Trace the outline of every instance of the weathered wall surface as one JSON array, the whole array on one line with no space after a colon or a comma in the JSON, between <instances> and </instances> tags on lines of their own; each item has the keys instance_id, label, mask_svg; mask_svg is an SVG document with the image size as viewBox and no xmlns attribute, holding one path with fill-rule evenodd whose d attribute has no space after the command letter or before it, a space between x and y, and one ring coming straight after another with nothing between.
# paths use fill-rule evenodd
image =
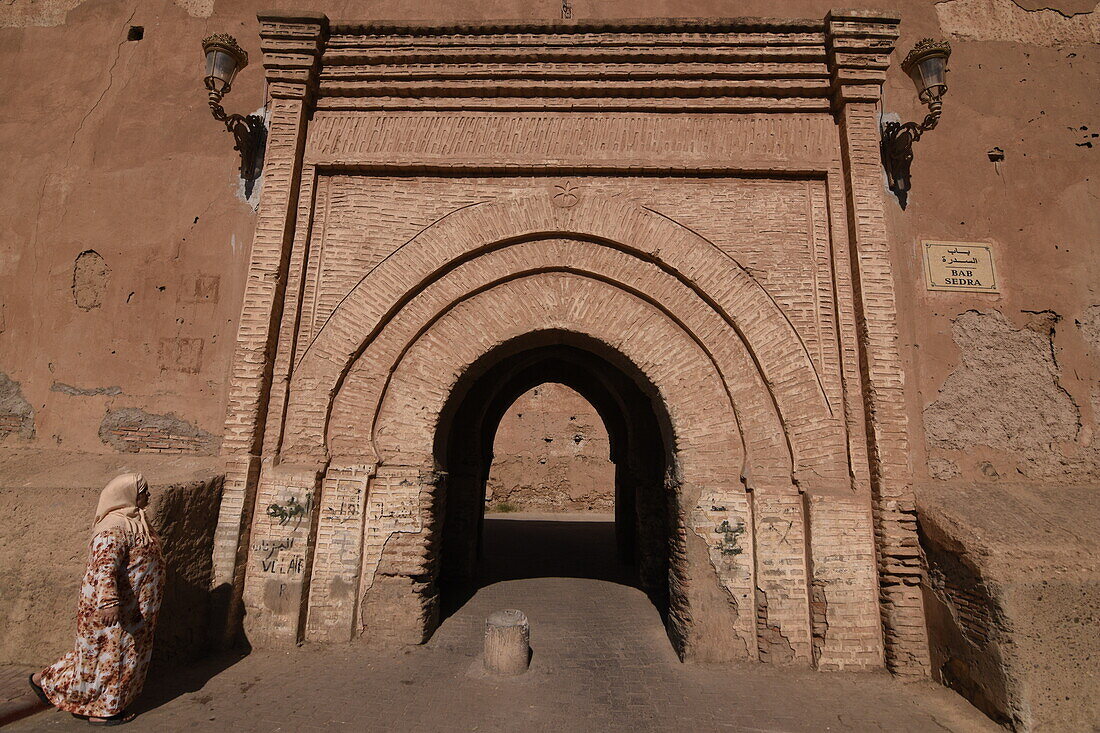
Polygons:
<instances>
[{"instance_id":1,"label":"weathered wall surface","mask_svg":"<svg viewBox=\"0 0 1100 733\"><path fill-rule=\"evenodd\" d=\"M921 501L921 538L927 552L930 574L927 600L932 659L942 681L966 696L992 718L1020 730L1090 730L1100 718L1100 699L1095 694L1100 676L1095 660L1100 652L1100 637L1095 633L1100 620L1100 545L1093 530L1100 521L1091 487L1063 487L1057 494L1020 487L992 493L980 487L965 489L938 487L925 491ZM1065 504L1073 504L1076 517L1067 522Z\"/></svg>"},{"instance_id":2,"label":"weathered wall surface","mask_svg":"<svg viewBox=\"0 0 1100 733\"><path fill-rule=\"evenodd\" d=\"M494 446L494 457L488 480L486 502L488 510L500 509L501 503L530 511L611 511L614 506L614 467L609 458L609 445L607 431L595 409L575 391L561 384L547 383L520 396L501 420Z\"/></svg>"},{"instance_id":3,"label":"weathered wall surface","mask_svg":"<svg viewBox=\"0 0 1100 733\"><path fill-rule=\"evenodd\" d=\"M0 355L0 432L7 446L25 443L83 451L164 450L156 441L124 443L113 430L142 428L141 412L180 420L185 432L165 430L165 441L182 451L215 452L224 410L225 381L255 213L241 197L230 138L208 115L199 77L199 39L213 29L231 31L256 56L256 6L242 4L62 2L12 3L0 12L0 44L7 115L0 155L11 174L0 189ZM1099 16L1076 5L1035 11L1007 0L951 0L903 3L902 50L923 34L947 36L956 44L942 126L918 145L909 206L890 211L905 352L909 362L911 417L918 430L927 416L937 438L914 442L914 464L925 480L988 481L989 473L1038 480L1061 462L1078 483L1096 476L1095 456L1088 455L1095 427L1096 356L1088 341L1098 263L1088 244L1098 239L1096 157L1100 155L1095 30ZM1001 442L983 427L997 410L1019 413L1013 401L978 409L961 435L942 436L947 409L966 390L966 352L1000 329L1025 330L1044 311L1053 319L1047 382L1064 397L1053 402L1049 437L1029 426L1029 449ZM920 285L920 238L993 242L1003 285L1001 296L929 293ZM333 17L451 20L496 17L560 18L561 4L462 3L364 5L344 1L325 9ZM569 3L575 18L663 15L728 16L723 4L702 1L670 8L624 3ZM821 16L826 2L750 3L737 6L738 14ZM245 69L228 100L231 109L250 112L263 102L258 70ZM887 86L887 108L910 118L919 113L909 82L898 72ZM952 326L967 311L977 311L973 325ZM991 163L986 153L998 146L1005 160ZM118 414L137 416L133 425L117 426ZM126 40L136 25L143 29L142 40Z\"/></svg>"},{"instance_id":4,"label":"weathered wall surface","mask_svg":"<svg viewBox=\"0 0 1100 733\"><path fill-rule=\"evenodd\" d=\"M9 173L0 184L0 444L3 450L73 450L110 455L128 451L214 454L222 428L227 374L255 214L241 193L230 137L209 117L201 84L199 40L210 31L229 31L256 57L257 3L198 0L111 3L104 0L15 1L0 8L0 95L6 111L0 129L0 165ZM918 144L908 207L888 206L911 431L911 456L924 518L946 510L949 497L964 495L994 504L1018 491L1047 499L1050 523L1073 530L1057 539L1067 547L1096 532L1095 520L1079 511L1100 484L1100 455L1095 445L1100 409L1100 270L1094 244L1100 240L1098 161L1100 154L1100 12L1087 0L1046 4L1029 0L908 0L863 6L899 8L904 18L897 62L920 36L947 36L955 46L941 126ZM619 0L433 2L335 0L322 9L334 18L445 20L497 18L559 19L567 6L574 18L658 16L823 16L830 3L698 0L673 4ZM922 282L921 239L992 243L1002 288L998 295L927 292ZM1071 671L1077 637L1062 616L1077 603L1036 592L1029 612L1049 624L1046 638L1030 647L1045 667ZM1033 681L1007 686L1017 702L1002 706L1018 724L1072 727L1066 708L1034 702L1039 676L998 656L999 675ZM895 67L886 88L886 109L910 120L921 114L908 80ZM230 111L251 112L263 103L259 72L250 66L226 101ZM55 561L75 584L82 561L78 551L61 551ZM990 604L1010 607L1023 592L992 584ZM497 444L510 445L527 440L506 418ZM1031 579L1058 573L1053 561L1038 559L1027 570ZM1077 677L1073 701L1099 697L1086 677ZM1084 576L1059 576L1067 598L1090 582ZM25 510L42 527L51 504L45 499ZM975 554L973 535L960 533L958 553ZM20 535L0 538L9 553L29 540ZM76 475L57 486L86 487ZM134 25L143 28L142 40L127 40ZM90 496L73 488L73 507ZM1010 713L1027 707L1029 720ZM964 511L959 526L976 519Z\"/></svg>"},{"instance_id":5,"label":"weathered wall surface","mask_svg":"<svg viewBox=\"0 0 1100 733\"><path fill-rule=\"evenodd\" d=\"M220 466L208 459L156 460L144 457L105 459L66 454L43 455L39 452L25 452L0 459L0 512L11 519L0 539L0 663L47 665L71 649L75 632L77 596L87 559L89 532L100 490L116 474L133 470L146 474L151 480L150 518L163 543L167 572L165 595L156 633L154 659L159 664L188 662L208 651L213 596L210 590L212 575L211 552L221 486ZM65 466L48 465L61 458Z\"/></svg>"},{"instance_id":6,"label":"weathered wall surface","mask_svg":"<svg viewBox=\"0 0 1100 733\"><path fill-rule=\"evenodd\" d=\"M1077 730L1095 724L1098 684L1090 641L1094 636L1096 589L1095 549L1088 549L1099 520L1090 510L1100 481L1100 455L1095 444L1100 357L1095 328L1099 264L1094 244L1100 239L1097 120L1097 13L1083 7L1028 11L1014 3L953 0L935 5L936 19L955 44L944 125L917 145L909 207L892 211L903 349L908 361L910 417L915 436L912 455L925 546L932 571L927 605L935 675L997 718L1019 729ZM1002 287L999 295L928 292L921 284L921 239L992 243ZM887 94L901 110L908 90L895 83ZM930 18L916 33L937 32ZM1043 522L1035 526L1036 507L1041 507ZM949 589L976 589L973 595Z\"/></svg>"},{"instance_id":7,"label":"weathered wall surface","mask_svg":"<svg viewBox=\"0 0 1100 733\"><path fill-rule=\"evenodd\" d=\"M8 2L0 13L0 32L0 63L5 114L0 139L0 158L8 174L0 187L0 371L18 384L33 413L33 439L26 429L8 431L9 400L0 396L0 435L6 447L32 441L43 447L112 454L122 447L111 430L142 429L141 411L178 418L181 429L163 432L147 449L216 453L217 439L195 442L186 437L199 430L220 437L224 412L224 374L232 348L252 227L252 207L240 198L229 136L210 119L201 93L195 96L194 69L205 22L170 2L94 2ZM238 99L259 107L256 77L241 79ZM107 413L133 418L103 426ZM142 40L126 40L136 25L144 29Z\"/></svg>"}]
</instances>

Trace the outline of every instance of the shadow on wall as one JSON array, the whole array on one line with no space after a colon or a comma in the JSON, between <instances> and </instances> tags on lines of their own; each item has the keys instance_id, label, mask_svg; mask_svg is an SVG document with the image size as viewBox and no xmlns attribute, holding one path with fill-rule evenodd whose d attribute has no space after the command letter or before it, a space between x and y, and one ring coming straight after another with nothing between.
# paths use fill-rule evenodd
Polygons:
<instances>
[{"instance_id":1,"label":"shadow on wall","mask_svg":"<svg viewBox=\"0 0 1100 733\"><path fill-rule=\"evenodd\" d=\"M923 589L929 635L933 678L955 691L1000 725L1012 725L1012 703L1004 668L1000 643L1005 621L1003 611L991 594L979 570L969 561L962 547L945 537L927 519L920 524L920 541L928 562L928 578Z\"/></svg>"},{"instance_id":2,"label":"shadow on wall","mask_svg":"<svg viewBox=\"0 0 1100 733\"><path fill-rule=\"evenodd\" d=\"M72 648L79 586L87 562L88 534L100 488L24 488L0 487L0 512L15 519L12 531L0 535L0 664L47 665ZM223 481L222 475L166 485L152 484L151 521L163 540L167 573L165 595L156 633L152 675L165 668L193 662L209 653L216 634L215 595L211 590L212 573L211 553Z\"/></svg>"},{"instance_id":3,"label":"shadow on wall","mask_svg":"<svg viewBox=\"0 0 1100 733\"><path fill-rule=\"evenodd\" d=\"M224 477L218 476L205 481L154 489L153 524L162 541L167 573L164 601L158 622L154 651L153 670L166 666L191 662L207 654L211 647L215 602L211 588L213 576L212 547Z\"/></svg>"}]
</instances>

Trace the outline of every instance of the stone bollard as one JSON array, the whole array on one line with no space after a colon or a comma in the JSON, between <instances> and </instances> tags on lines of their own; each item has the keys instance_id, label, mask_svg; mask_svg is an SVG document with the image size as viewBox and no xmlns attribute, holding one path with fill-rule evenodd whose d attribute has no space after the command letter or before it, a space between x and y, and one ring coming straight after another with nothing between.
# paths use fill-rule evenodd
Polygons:
<instances>
[{"instance_id":1,"label":"stone bollard","mask_svg":"<svg viewBox=\"0 0 1100 733\"><path fill-rule=\"evenodd\" d=\"M524 673L528 667L530 654L529 639L529 623L524 613L518 610L501 610L493 613L487 618L484 645L484 666L491 672L503 675L516 675Z\"/></svg>"}]
</instances>

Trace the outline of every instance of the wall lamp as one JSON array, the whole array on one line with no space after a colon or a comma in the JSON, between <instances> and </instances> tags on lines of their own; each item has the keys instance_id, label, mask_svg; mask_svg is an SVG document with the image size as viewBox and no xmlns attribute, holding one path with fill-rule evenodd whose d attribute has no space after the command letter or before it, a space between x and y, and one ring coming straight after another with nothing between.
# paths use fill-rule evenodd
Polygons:
<instances>
[{"instance_id":1,"label":"wall lamp","mask_svg":"<svg viewBox=\"0 0 1100 733\"><path fill-rule=\"evenodd\" d=\"M208 93L209 104L213 117L224 124L235 140L235 148L241 156L240 174L243 179L250 181L258 176L262 156L265 131L263 119L258 115L227 114L219 102L230 90L237 73L248 64L248 56L231 35L221 33L209 36L202 41L205 58L205 72L204 83Z\"/></svg>"},{"instance_id":2,"label":"wall lamp","mask_svg":"<svg viewBox=\"0 0 1100 733\"><path fill-rule=\"evenodd\" d=\"M912 146L924 133L936 128L942 109L942 98L948 89L945 80L948 58L951 51L949 43L926 38L918 42L902 63L902 68L912 79L917 89L920 101L928 106L929 111L922 122L885 122L881 129L881 155L888 179L889 188L901 199L903 208L907 192L910 188L910 165L913 158Z\"/></svg>"}]
</instances>

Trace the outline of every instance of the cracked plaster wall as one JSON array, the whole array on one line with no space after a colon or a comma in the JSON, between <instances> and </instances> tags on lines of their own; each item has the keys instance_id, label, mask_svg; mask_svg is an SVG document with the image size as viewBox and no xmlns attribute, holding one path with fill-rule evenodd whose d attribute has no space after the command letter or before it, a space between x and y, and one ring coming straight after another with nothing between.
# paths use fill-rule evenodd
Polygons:
<instances>
[{"instance_id":1,"label":"cracked plaster wall","mask_svg":"<svg viewBox=\"0 0 1100 733\"><path fill-rule=\"evenodd\" d=\"M206 19L214 10L214 2L9 2L0 5L0 88L8 112L0 139L0 161L9 174L0 186L0 369L17 381L36 418L32 448L104 454L116 452L117 445L99 440L99 425L110 411L131 407L156 415L173 414L205 434L220 436L224 418L225 374L232 351L255 212L236 196L239 181L231 137L210 117L201 83L200 39L210 32ZM239 99L249 111L259 106L261 80L253 74L235 84L231 112ZM255 8L240 8L240 19L215 21L244 37L255 34ZM144 27L142 40L128 41L130 26Z\"/></svg>"},{"instance_id":2,"label":"cracked plaster wall","mask_svg":"<svg viewBox=\"0 0 1100 733\"><path fill-rule=\"evenodd\" d=\"M979 446L999 455L999 459L980 461L979 466L985 476L1016 478L1087 477L1096 477L1098 464L1092 447L1081 445L1081 414L1076 402L1060 383L1061 369L1055 357L1054 338L1059 317L1050 312L1027 314L1025 327L1017 329L998 312L967 311L953 320L952 335L962 361L940 388L937 398L924 409L924 422L929 445L956 463L963 461ZM938 463L934 469L940 473L945 469Z\"/></svg>"}]
</instances>

